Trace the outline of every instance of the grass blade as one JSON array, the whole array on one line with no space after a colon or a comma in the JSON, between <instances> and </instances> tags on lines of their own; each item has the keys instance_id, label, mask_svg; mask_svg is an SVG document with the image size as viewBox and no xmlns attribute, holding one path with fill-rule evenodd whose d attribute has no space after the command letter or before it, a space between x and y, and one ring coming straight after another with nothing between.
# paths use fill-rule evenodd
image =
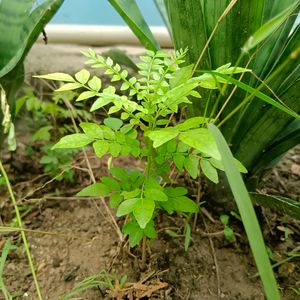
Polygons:
<instances>
[{"instance_id":1,"label":"grass blade","mask_svg":"<svg viewBox=\"0 0 300 300\"><path fill-rule=\"evenodd\" d=\"M5 263L7 258L7 256L11 248L11 243L10 239L8 239L5 244L2 250L2 252L0 260L0 290L2 290L2 292L6 300L8 300L12 299L12 298L4 283L3 279L3 275Z\"/></svg>"},{"instance_id":2,"label":"grass blade","mask_svg":"<svg viewBox=\"0 0 300 300\"><path fill-rule=\"evenodd\" d=\"M208 124L208 127L217 142L218 148L221 154L222 160L230 187L233 194L242 219L249 242L258 270L264 286L265 294L268 300L280 300L280 295L276 283L276 282L268 256L258 221L249 195L242 178L236 166L234 158L223 136L217 127L212 124Z\"/></svg>"}]
</instances>

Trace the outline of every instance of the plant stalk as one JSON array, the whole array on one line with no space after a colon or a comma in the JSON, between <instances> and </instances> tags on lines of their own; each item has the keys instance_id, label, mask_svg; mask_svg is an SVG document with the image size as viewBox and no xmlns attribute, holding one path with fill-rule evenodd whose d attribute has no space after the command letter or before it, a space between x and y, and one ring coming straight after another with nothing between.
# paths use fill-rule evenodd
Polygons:
<instances>
[{"instance_id":1,"label":"plant stalk","mask_svg":"<svg viewBox=\"0 0 300 300\"><path fill-rule=\"evenodd\" d=\"M22 229L21 235L24 245L28 260L31 271L33 278L37 294L38 294L38 299L41 300L43 299L41 293L37 278L35 271L35 270L28 243L25 232ZM14 194L9 180L6 172L4 168L1 159L0 161L0 170L3 175L5 179L7 188L9 192L14 208L19 228L21 229L23 228L22 220Z\"/></svg>"}]
</instances>

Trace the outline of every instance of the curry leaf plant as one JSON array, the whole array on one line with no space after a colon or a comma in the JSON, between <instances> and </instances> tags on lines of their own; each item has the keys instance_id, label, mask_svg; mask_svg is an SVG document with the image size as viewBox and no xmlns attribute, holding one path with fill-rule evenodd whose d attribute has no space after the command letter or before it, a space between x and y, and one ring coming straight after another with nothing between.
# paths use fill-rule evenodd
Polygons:
<instances>
[{"instance_id":1,"label":"curry leaf plant","mask_svg":"<svg viewBox=\"0 0 300 300\"><path fill-rule=\"evenodd\" d=\"M128 170L113 166L109 168L110 176L102 176L98 182L87 187L78 193L78 196L105 196L109 198L110 207L117 209L116 213L117 217L127 216L126 221L123 227L123 232L129 236L130 246L135 246L145 237L152 239L156 238L155 217L158 210L165 211L170 214L177 213L187 216L198 211L198 205L187 196L188 190L184 187L174 186L171 177L171 170L176 168L179 173L184 170L194 179L198 177L200 166L204 175L214 182L218 182L218 170L224 169L216 143L212 135L206 126L208 119L200 116L187 119L173 125L173 117L179 110L181 106L191 104L189 97L196 97L201 101L201 95L195 90L200 86L211 89L224 83L224 78L207 74L191 78L191 71L193 66L180 67L188 50L181 50L174 53L146 51L146 55L140 57L140 63L136 64L139 69L137 76L131 76L110 58L105 58L90 50L83 53L89 59L86 63L95 68L105 69L105 74L111 76L111 83L121 81L120 94L113 85L103 87L101 79L95 76L91 76L88 70L84 69L73 76L62 73L54 73L37 77L66 82L56 91L80 90L76 101L83 101L90 98L95 99L92 104L91 111L102 109L108 114L101 124L86 122L79 124L83 132L64 136L53 148L77 148L91 144L97 156L101 157L108 154L114 157L131 155L144 163L144 171L136 169ZM241 73L249 70L240 68L231 68L229 64L217 69L219 73ZM240 171L246 172L245 168L237 161Z\"/></svg>"}]
</instances>

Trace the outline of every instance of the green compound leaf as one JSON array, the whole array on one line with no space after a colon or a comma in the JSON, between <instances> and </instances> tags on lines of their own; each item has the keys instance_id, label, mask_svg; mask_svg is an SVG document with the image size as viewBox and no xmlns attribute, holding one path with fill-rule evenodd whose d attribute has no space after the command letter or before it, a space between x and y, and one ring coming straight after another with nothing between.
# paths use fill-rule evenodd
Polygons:
<instances>
[{"instance_id":1,"label":"green compound leaf","mask_svg":"<svg viewBox=\"0 0 300 300\"><path fill-rule=\"evenodd\" d=\"M90 72L85 69L82 70L75 74L75 77L78 82L82 84L86 84L88 81L90 77Z\"/></svg>"},{"instance_id":2,"label":"green compound leaf","mask_svg":"<svg viewBox=\"0 0 300 300\"><path fill-rule=\"evenodd\" d=\"M76 194L76 196L82 197L86 196L91 197L95 197L106 196L110 191L108 187L105 184L101 183L95 183L91 185L87 187L86 187Z\"/></svg>"},{"instance_id":3,"label":"green compound leaf","mask_svg":"<svg viewBox=\"0 0 300 300\"><path fill-rule=\"evenodd\" d=\"M114 179L114 178L107 176L104 176L100 177L101 182L105 184L109 189L111 191L120 191L120 186L119 182Z\"/></svg>"},{"instance_id":4,"label":"green compound leaf","mask_svg":"<svg viewBox=\"0 0 300 300\"><path fill-rule=\"evenodd\" d=\"M184 162L184 166L187 171L193 179L196 179L198 177L199 171L199 159L197 157L193 156L189 156L185 158Z\"/></svg>"},{"instance_id":5,"label":"green compound leaf","mask_svg":"<svg viewBox=\"0 0 300 300\"><path fill-rule=\"evenodd\" d=\"M179 130L173 127L169 127L171 128L166 128L158 130L152 131L148 134L148 136L153 142L153 147L156 148L162 145L170 140L174 138L179 134Z\"/></svg>"},{"instance_id":6,"label":"green compound leaf","mask_svg":"<svg viewBox=\"0 0 300 300\"><path fill-rule=\"evenodd\" d=\"M146 236L151 239L156 239L157 235L155 228L155 224L153 220L152 220L148 222L144 230L144 232L145 236Z\"/></svg>"},{"instance_id":7,"label":"green compound leaf","mask_svg":"<svg viewBox=\"0 0 300 300\"><path fill-rule=\"evenodd\" d=\"M211 164L209 160L203 158L203 159L200 160L200 163L201 169L203 173L208 179L217 184L219 182L218 178L218 174L216 168Z\"/></svg>"},{"instance_id":8,"label":"green compound leaf","mask_svg":"<svg viewBox=\"0 0 300 300\"><path fill-rule=\"evenodd\" d=\"M220 153L217 147L217 145L212 135L207 128L200 128L198 129L194 129L181 133L180 132L179 138L181 141L189 146L198 150L206 155L210 157L212 157L218 160L222 160L221 159Z\"/></svg>"},{"instance_id":9,"label":"green compound leaf","mask_svg":"<svg viewBox=\"0 0 300 300\"><path fill-rule=\"evenodd\" d=\"M74 90L82 87L83 86L79 83L69 83L65 84L59 88L54 91L59 92Z\"/></svg>"},{"instance_id":10,"label":"green compound leaf","mask_svg":"<svg viewBox=\"0 0 300 300\"><path fill-rule=\"evenodd\" d=\"M169 197L176 197L185 195L189 192L188 191L186 188L182 187L166 187L165 189L164 187L164 191L168 196Z\"/></svg>"},{"instance_id":11,"label":"green compound leaf","mask_svg":"<svg viewBox=\"0 0 300 300\"><path fill-rule=\"evenodd\" d=\"M155 207L155 202L151 199L146 198L142 199L139 199L138 202L137 201L133 210L134 217L135 217L140 227L143 229L145 228L147 224L151 219L152 218Z\"/></svg>"},{"instance_id":12,"label":"green compound leaf","mask_svg":"<svg viewBox=\"0 0 300 300\"><path fill-rule=\"evenodd\" d=\"M199 128L200 125L203 124L207 123L209 120L208 118L200 117L192 117L194 118L190 118L174 127L180 131L185 131L190 129Z\"/></svg>"},{"instance_id":13,"label":"green compound leaf","mask_svg":"<svg viewBox=\"0 0 300 300\"><path fill-rule=\"evenodd\" d=\"M124 234L128 234L129 235L129 239L130 247L133 247L137 245L141 240L143 236L144 230L140 228L140 226L135 221L131 221L129 222L123 226L122 231Z\"/></svg>"},{"instance_id":14,"label":"green compound leaf","mask_svg":"<svg viewBox=\"0 0 300 300\"><path fill-rule=\"evenodd\" d=\"M168 201L168 196L162 191L158 189L152 188L148 188L150 189L145 189L144 193L146 198L151 199L153 201Z\"/></svg>"},{"instance_id":15,"label":"green compound leaf","mask_svg":"<svg viewBox=\"0 0 300 300\"><path fill-rule=\"evenodd\" d=\"M112 194L109 199L109 203L112 209L113 208L117 207L122 200L122 196L121 196L120 192L116 192Z\"/></svg>"},{"instance_id":16,"label":"green compound leaf","mask_svg":"<svg viewBox=\"0 0 300 300\"><path fill-rule=\"evenodd\" d=\"M103 140L100 140L93 143L93 148L97 157L101 158L104 155L109 152L109 143L107 141Z\"/></svg>"},{"instance_id":17,"label":"green compound leaf","mask_svg":"<svg viewBox=\"0 0 300 300\"><path fill-rule=\"evenodd\" d=\"M187 197L185 196L178 196L180 197L175 197L170 199L170 202L171 200L175 211L179 212L194 213L198 212L198 207L196 203Z\"/></svg>"},{"instance_id":18,"label":"green compound leaf","mask_svg":"<svg viewBox=\"0 0 300 300\"><path fill-rule=\"evenodd\" d=\"M63 73L49 73L51 74L41 75L34 75L33 77L37 78L41 78L51 80L58 81L71 82L75 82L74 78L71 75Z\"/></svg>"},{"instance_id":19,"label":"green compound leaf","mask_svg":"<svg viewBox=\"0 0 300 300\"><path fill-rule=\"evenodd\" d=\"M111 98L107 98L101 97L99 98L95 101L91 107L90 111L92 112L112 102L112 99Z\"/></svg>"},{"instance_id":20,"label":"green compound leaf","mask_svg":"<svg viewBox=\"0 0 300 300\"><path fill-rule=\"evenodd\" d=\"M141 199L139 198L132 198L134 199L129 199L122 202L119 207L116 214L117 217L120 217L124 215L127 215L133 211L136 205Z\"/></svg>"},{"instance_id":21,"label":"green compound leaf","mask_svg":"<svg viewBox=\"0 0 300 300\"><path fill-rule=\"evenodd\" d=\"M117 130L121 128L123 124L123 121L117 118L108 118L104 119L104 124L110 128L114 130Z\"/></svg>"},{"instance_id":22,"label":"green compound leaf","mask_svg":"<svg viewBox=\"0 0 300 300\"><path fill-rule=\"evenodd\" d=\"M95 76L94 75L92 79L88 81L88 86L94 91L99 92L99 91L101 88L102 84L101 79Z\"/></svg>"},{"instance_id":23,"label":"green compound leaf","mask_svg":"<svg viewBox=\"0 0 300 300\"><path fill-rule=\"evenodd\" d=\"M85 91L81 93L75 101L80 101L88 99L96 96L99 95L97 92L93 91Z\"/></svg>"},{"instance_id":24,"label":"green compound leaf","mask_svg":"<svg viewBox=\"0 0 300 300\"><path fill-rule=\"evenodd\" d=\"M82 122L78 125L81 127L85 134L93 138L102 139L103 139L103 130L98 124L86 122Z\"/></svg>"},{"instance_id":25,"label":"green compound leaf","mask_svg":"<svg viewBox=\"0 0 300 300\"><path fill-rule=\"evenodd\" d=\"M80 148L85 146L94 141L94 138L93 138L82 133L78 133L74 134L68 135L60 139L60 141L54 145L51 149L66 148Z\"/></svg>"}]
</instances>

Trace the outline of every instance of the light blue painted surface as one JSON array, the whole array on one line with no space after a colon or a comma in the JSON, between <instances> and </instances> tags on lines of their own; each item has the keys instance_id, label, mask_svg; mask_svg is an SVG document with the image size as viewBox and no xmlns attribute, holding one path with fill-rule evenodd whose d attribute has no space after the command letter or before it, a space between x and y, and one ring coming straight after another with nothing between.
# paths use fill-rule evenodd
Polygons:
<instances>
[{"instance_id":1,"label":"light blue painted surface","mask_svg":"<svg viewBox=\"0 0 300 300\"><path fill-rule=\"evenodd\" d=\"M107 0L65 0L63 4L51 22L53 24L69 24L92 25L125 25L125 23L122 19L110 4ZM136 0L139 6L147 23L151 26L163 26L164 24L162 19L153 1L154 0Z\"/></svg>"}]
</instances>

